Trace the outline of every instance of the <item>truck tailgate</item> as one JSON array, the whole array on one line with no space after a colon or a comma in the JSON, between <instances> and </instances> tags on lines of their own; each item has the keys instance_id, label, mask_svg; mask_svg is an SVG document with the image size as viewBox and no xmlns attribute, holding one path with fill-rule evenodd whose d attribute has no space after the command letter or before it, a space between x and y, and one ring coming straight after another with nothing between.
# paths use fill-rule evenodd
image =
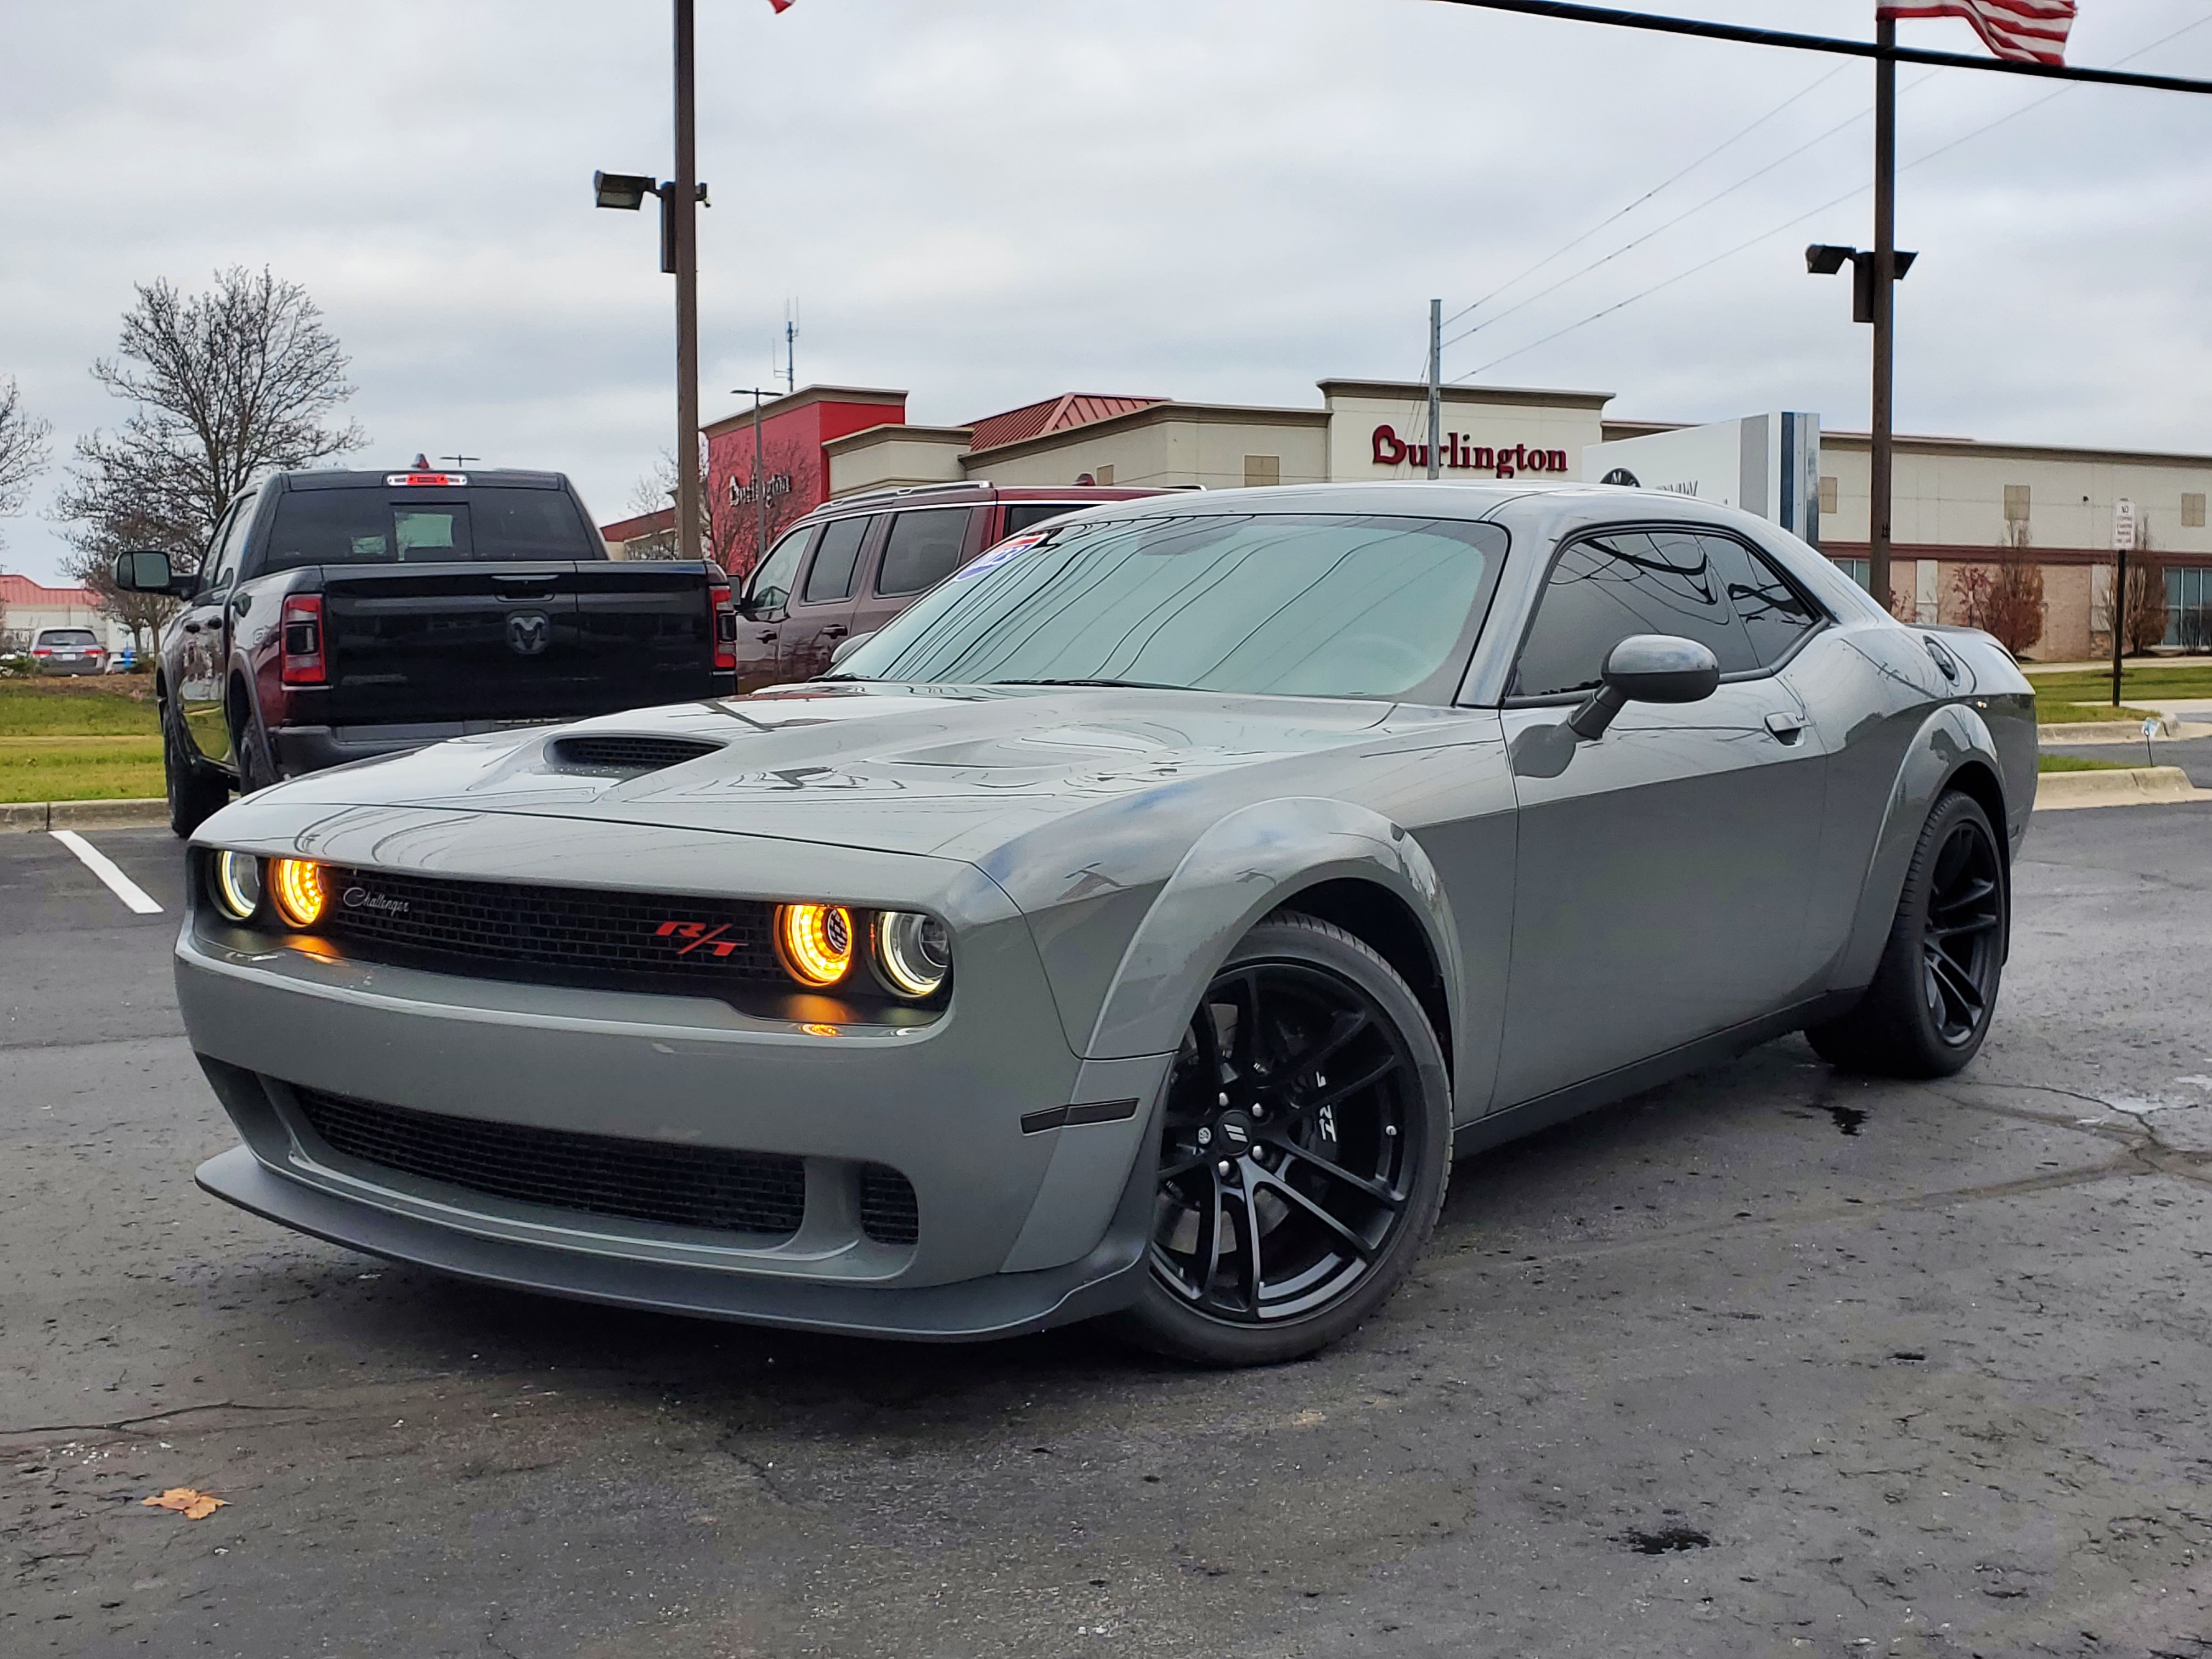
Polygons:
<instances>
[{"instance_id":1,"label":"truck tailgate","mask_svg":"<svg viewBox=\"0 0 2212 1659\"><path fill-rule=\"evenodd\" d=\"M564 718L710 694L713 629L704 580L697 568L655 570L650 565L471 562L322 568L331 680L324 702L328 723Z\"/></svg>"}]
</instances>

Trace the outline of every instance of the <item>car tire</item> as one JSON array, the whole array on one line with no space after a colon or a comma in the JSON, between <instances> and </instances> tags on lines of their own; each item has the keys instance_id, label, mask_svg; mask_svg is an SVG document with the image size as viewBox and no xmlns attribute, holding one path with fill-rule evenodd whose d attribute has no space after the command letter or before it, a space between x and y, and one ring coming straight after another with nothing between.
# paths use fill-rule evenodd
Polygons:
<instances>
[{"instance_id":1,"label":"car tire","mask_svg":"<svg viewBox=\"0 0 2212 1659\"><path fill-rule=\"evenodd\" d=\"M1920 832L1881 959L1863 998L1841 1018L1806 1031L1817 1054L1840 1069L1901 1078L1928 1079L1953 1075L1973 1060L1986 1036L1996 1006L2009 927L2008 879L1997 834L1982 807L1967 794L1954 790L1941 796Z\"/></svg>"},{"instance_id":2,"label":"car tire","mask_svg":"<svg viewBox=\"0 0 2212 1659\"><path fill-rule=\"evenodd\" d=\"M1368 945L1332 924L1295 911L1276 911L1251 929L1216 975L1188 1028L1154 1126L1160 1142L1153 1227L1142 1292L1115 1323L1127 1340L1187 1362L1224 1367L1276 1364L1308 1355L1347 1336L1385 1303L1425 1248L1443 1205L1450 1168L1451 1096L1443 1053L1424 1008L1403 979Z\"/></svg>"},{"instance_id":3,"label":"car tire","mask_svg":"<svg viewBox=\"0 0 2212 1659\"><path fill-rule=\"evenodd\" d=\"M173 719L165 716L162 721L165 786L170 826L179 838L189 837L203 822L227 804L229 794L228 779L205 767L191 754Z\"/></svg>"},{"instance_id":4,"label":"car tire","mask_svg":"<svg viewBox=\"0 0 2212 1659\"><path fill-rule=\"evenodd\" d=\"M234 700L230 714L232 749L238 769L240 794L252 794L280 781L266 738L253 714Z\"/></svg>"}]
</instances>

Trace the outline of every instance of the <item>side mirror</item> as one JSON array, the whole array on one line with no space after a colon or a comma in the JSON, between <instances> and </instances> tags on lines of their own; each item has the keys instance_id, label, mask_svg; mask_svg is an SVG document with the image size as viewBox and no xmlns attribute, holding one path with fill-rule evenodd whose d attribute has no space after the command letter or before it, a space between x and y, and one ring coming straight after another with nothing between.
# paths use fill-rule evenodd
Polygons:
<instances>
[{"instance_id":1,"label":"side mirror","mask_svg":"<svg viewBox=\"0 0 2212 1659\"><path fill-rule=\"evenodd\" d=\"M851 635L840 641L834 648L830 661L833 667L848 656L858 647L874 637L874 629L868 632Z\"/></svg>"},{"instance_id":2,"label":"side mirror","mask_svg":"<svg viewBox=\"0 0 2212 1659\"><path fill-rule=\"evenodd\" d=\"M167 593L173 590L173 577L170 557L166 552L155 550L125 551L115 557L112 572L112 583L120 592Z\"/></svg>"},{"instance_id":3,"label":"side mirror","mask_svg":"<svg viewBox=\"0 0 2212 1659\"><path fill-rule=\"evenodd\" d=\"M1712 696L1719 683L1719 666L1713 653L1705 646L1683 637L1640 634L1623 640L1613 647L1604 665L1601 687L1575 711L1565 724L1580 738L1593 740L1602 736L1618 714L1632 701L1678 704L1694 702Z\"/></svg>"}]
</instances>

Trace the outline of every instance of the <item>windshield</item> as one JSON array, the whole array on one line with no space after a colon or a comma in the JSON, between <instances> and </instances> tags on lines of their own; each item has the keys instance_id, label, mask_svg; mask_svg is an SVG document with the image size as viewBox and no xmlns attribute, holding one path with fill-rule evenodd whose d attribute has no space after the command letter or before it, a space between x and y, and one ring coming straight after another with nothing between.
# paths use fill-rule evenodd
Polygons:
<instances>
[{"instance_id":1,"label":"windshield","mask_svg":"<svg viewBox=\"0 0 2212 1659\"><path fill-rule=\"evenodd\" d=\"M1214 514L1082 521L1014 538L986 553L840 663L838 678L929 684L1130 684L1191 690L1328 696L1407 696L1425 687L1462 653L1506 546L1505 532L1495 526L1455 520L1360 515Z\"/></svg>"},{"instance_id":2,"label":"windshield","mask_svg":"<svg viewBox=\"0 0 2212 1659\"><path fill-rule=\"evenodd\" d=\"M371 487L286 491L279 499L263 568L374 563L602 560L605 546L587 527L568 495L560 489L489 486L433 492Z\"/></svg>"}]
</instances>

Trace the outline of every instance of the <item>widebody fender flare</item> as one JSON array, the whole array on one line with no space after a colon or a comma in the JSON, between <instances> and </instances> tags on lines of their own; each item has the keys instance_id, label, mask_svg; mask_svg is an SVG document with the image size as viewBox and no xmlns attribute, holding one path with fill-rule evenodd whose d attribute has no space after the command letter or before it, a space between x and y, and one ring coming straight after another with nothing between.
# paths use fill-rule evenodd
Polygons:
<instances>
[{"instance_id":1,"label":"widebody fender flare","mask_svg":"<svg viewBox=\"0 0 2212 1659\"><path fill-rule=\"evenodd\" d=\"M1344 878L1370 882L1393 893L1415 918L1442 972L1456 1048L1462 977L1457 935L1443 882L1425 852L1410 831L1371 810L1332 798L1291 797L1251 804L1218 820L1192 845L1163 887L1123 954L1084 1052L1090 1059L1168 1054L1176 1049L1204 988L1236 945L1255 922L1302 890Z\"/></svg>"},{"instance_id":2,"label":"widebody fender flare","mask_svg":"<svg viewBox=\"0 0 2212 1659\"><path fill-rule=\"evenodd\" d=\"M1890 933L1910 862L1922 828L1937 799L1960 774L1977 765L1986 770L2000 796L2005 793L2005 771L1994 736L1979 714L1969 706L1952 702L1930 712L1905 748L1895 773L1880 831L1875 838L1852 925L1830 984L1836 989L1856 989L1871 981ZM2007 821L2012 805L2008 799L1995 822L2008 872L2012 837Z\"/></svg>"}]
</instances>

